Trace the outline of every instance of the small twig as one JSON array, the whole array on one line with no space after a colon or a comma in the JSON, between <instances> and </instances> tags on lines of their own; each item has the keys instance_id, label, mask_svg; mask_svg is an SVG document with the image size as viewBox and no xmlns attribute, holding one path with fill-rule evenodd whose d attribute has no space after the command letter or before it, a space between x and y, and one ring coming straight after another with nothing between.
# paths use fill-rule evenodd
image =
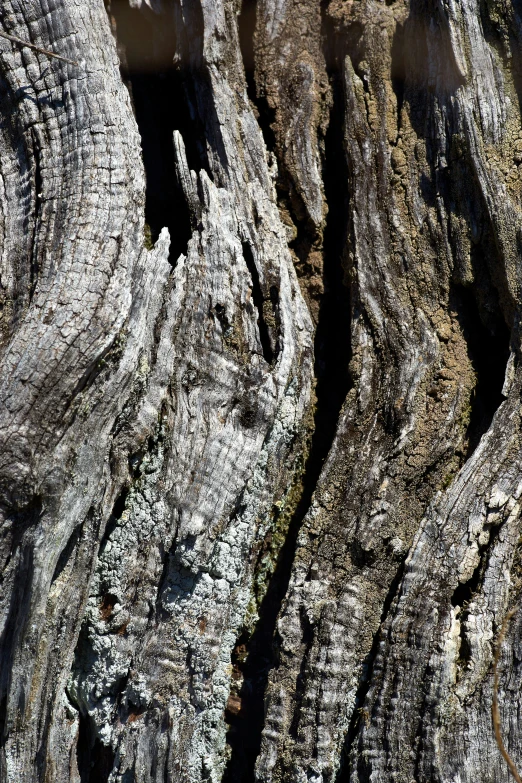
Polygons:
<instances>
[{"instance_id":1,"label":"small twig","mask_svg":"<svg viewBox=\"0 0 522 783\"><path fill-rule=\"evenodd\" d=\"M496 643L493 668L494 676L492 712L492 718L495 736L496 741L500 751L506 762L513 777L517 783L522 783L522 780L513 761L509 755L503 743L501 732L501 724L500 713L498 703L498 694L499 680L498 665L501 651L501 647L508 629L510 621L517 611L517 606L509 611L505 617Z\"/></svg>"},{"instance_id":2,"label":"small twig","mask_svg":"<svg viewBox=\"0 0 522 783\"><path fill-rule=\"evenodd\" d=\"M79 63L50 51L37 46L29 42L1 31L0 32L0 37L4 38L21 46L30 48L49 57L54 58L79 67Z\"/></svg>"}]
</instances>

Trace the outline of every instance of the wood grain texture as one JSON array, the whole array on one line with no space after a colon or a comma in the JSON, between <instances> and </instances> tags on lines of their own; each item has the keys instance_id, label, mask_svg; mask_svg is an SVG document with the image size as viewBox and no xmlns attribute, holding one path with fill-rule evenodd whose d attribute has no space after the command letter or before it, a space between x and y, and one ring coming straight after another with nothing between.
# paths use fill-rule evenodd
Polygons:
<instances>
[{"instance_id":1,"label":"wood grain texture","mask_svg":"<svg viewBox=\"0 0 522 783\"><path fill-rule=\"evenodd\" d=\"M0 780L13 783L501 783L511 779L492 726L495 639L506 630L497 661L499 711L505 748L520 772L521 551L520 256L522 138L520 60L522 21L517 3L353 0L257 0L4 0L0 14L0 182L0 496L2 576L0 582ZM152 83L164 106L147 120L144 93Z\"/></svg>"},{"instance_id":2,"label":"wood grain texture","mask_svg":"<svg viewBox=\"0 0 522 783\"><path fill-rule=\"evenodd\" d=\"M478 5L453 9L427 4L331 3L329 8L345 90L345 148L350 170L350 271L352 282L352 390L348 395L334 443L301 534L287 597L278 623L279 663L271 677L262 748L256 767L258 780L335 781L343 755L342 781L402 781L509 780L509 773L496 748L490 719L492 643L510 600L516 600L519 579L510 574L518 540L519 414L517 305L519 265L516 232L520 219L519 174L512 165L521 121L511 76L500 69L497 51L485 39ZM502 702L511 753L516 759L520 753L516 729L517 702L511 697ZM509 381L500 395L506 365L500 362L496 382L493 365L480 367L482 352L503 352L506 361L510 345ZM486 335L498 335L494 343L487 344Z\"/></svg>"},{"instance_id":3,"label":"wood grain texture","mask_svg":"<svg viewBox=\"0 0 522 783\"><path fill-rule=\"evenodd\" d=\"M222 764L230 653L250 599L249 577L254 548L269 526L272 504L284 494L292 468L292 452L310 396L311 364L310 321L300 295L277 210L260 135L246 102L242 81L230 85L215 67L223 54L210 47L206 88L223 96L218 109L235 119L222 133L215 116L209 119L209 170L196 176L201 215L186 252L171 270L167 262L168 237L164 232L151 252L143 248L144 185L139 137L102 2L22 3L4 12L17 35L75 56L82 69L50 65L44 56L4 47L2 54L5 74L3 139L5 310L2 367L2 482L5 537L3 656L5 721L2 777L6 780L82 780L105 774L109 755L114 761L114 780L132 772L142 779L176 779L199 780L206 770L215 779Z\"/></svg>"}]
</instances>

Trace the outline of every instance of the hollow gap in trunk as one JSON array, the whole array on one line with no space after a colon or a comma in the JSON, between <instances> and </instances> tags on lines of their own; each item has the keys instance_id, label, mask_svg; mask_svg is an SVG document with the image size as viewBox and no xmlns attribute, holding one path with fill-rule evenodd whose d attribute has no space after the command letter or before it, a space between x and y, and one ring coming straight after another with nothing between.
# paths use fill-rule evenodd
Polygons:
<instances>
[{"instance_id":1,"label":"hollow gap in trunk","mask_svg":"<svg viewBox=\"0 0 522 783\"><path fill-rule=\"evenodd\" d=\"M316 405L314 434L311 451L319 456L321 465L317 464L315 470L317 480L324 459L328 454L333 441L342 405L351 386L349 367L351 356L351 313L350 290L344 264L348 234L349 192L348 170L344 146L344 102L340 71L330 72L333 101L328 129L325 138L325 151L323 171L324 192L328 210L323 240L323 283L324 291L319 304L319 314L314 344L316 388Z\"/></svg>"},{"instance_id":2,"label":"hollow gap in trunk","mask_svg":"<svg viewBox=\"0 0 522 783\"><path fill-rule=\"evenodd\" d=\"M115 755L111 748L103 745L95 733L94 726L90 717L80 713L79 720L79 728L77 744L77 762L81 783L107 783L114 766Z\"/></svg>"},{"instance_id":3,"label":"hollow gap in trunk","mask_svg":"<svg viewBox=\"0 0 522 783\"><path fill-rule=\"evenodd\" d=\"M230 728L227 738L232 750L222 783L253 783L255 762L259 753L264 720L264 702L270 670L276 665L277 653L275 646L277 618L288 588L297 545L297 538L326 458L333 442L341 408L351 383L348 368L351 355L350 334L351 313L349 288L346 283L342 262L347 235L348 211L348 179L343 140L343 100L340 74L333 69L330 73L334 95L329 128L326 135L323 177L326 197L329 209L324 233L323 294L320 301L315 343L316 403L308 457L296 489L297 495L284 542L275 557L275 566L258 611L259 619L252 635L243 632L238 639L232 656L233 678L243 681L239 697L230 701L227 716Z\"/></svg>"},{"instance_id":4,"label":"hollow gap in trunk","mask_svg":"<svg viewBox=\"0 0 522 783\"><path fill-rule=\"evenodd\" d=\"M455 312L468 347L468 355L476 375L476 384L471 397L471 412L466 437L468 443L466 457L470 457L489 428L496 411L505 398L502 394L507 362L510 354L510 332L500 313L490 313L486 323L481 313L474 290L470 287L459 284L454 284L450 293L450 306Z\"/></svg>"},{"instance_id":5,"label":"hollow gap in trunk","mask_svg":"<svg viewBox=\"0 0 522 783\"><path fill-rule=\"evenodd\" d=\"M190 214L184 195L177 180L173 142L173 131L178 130L184 139L189 167L197 171L201 168L200 154L184 88L182 69L174 62L176 51L176 33L173 14L168 7L159 15L146 8L139 10L130 8L128 0L111 0L108 10L118 45L123 80L128 86L140 134L146 179L145 232L145 244L150 250L165 225L169 230L171 241L169 260L173 265L181 253L185 253L191 235Z\"/></svg>"}]
</instances>

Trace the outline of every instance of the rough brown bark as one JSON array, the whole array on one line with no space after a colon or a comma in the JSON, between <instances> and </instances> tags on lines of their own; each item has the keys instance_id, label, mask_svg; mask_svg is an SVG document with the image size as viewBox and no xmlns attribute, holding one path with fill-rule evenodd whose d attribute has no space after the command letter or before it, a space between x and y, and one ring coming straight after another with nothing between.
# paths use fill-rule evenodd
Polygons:
<instances>
[{"instance_id":1,"label":"rough brown bark","mask_svg":"<svg viewBox=\"0 0 522 783\"><path fill-rule=\"evenodd\" d=\"M0 17L0 167L1 325L0 420L1 608L0 779L9 783L201 783L414 783L500 783L511 778L492 725L495 640L509 611L516 607L497 660L502 739L516 766L522 767L520 711L520 497L522 493L520 335L522 8L495 0L391 0L3 0Z\"/></svg>"}]
</instances>

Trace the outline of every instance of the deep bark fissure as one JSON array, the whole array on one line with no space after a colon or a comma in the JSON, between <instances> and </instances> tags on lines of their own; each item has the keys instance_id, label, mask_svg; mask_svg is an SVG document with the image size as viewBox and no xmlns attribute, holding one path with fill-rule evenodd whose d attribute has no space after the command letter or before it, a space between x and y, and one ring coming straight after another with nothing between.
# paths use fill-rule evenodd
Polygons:
<instances>
[{"instance_id":1,"label":"deep bark fissure","mask_svg":"<svg viewBox=\"0 0 522 783\"><path fill-rule=\"evenodd\" d=\"M77 705L70 693L66 692L69 702L78 713L79 726L76 750L78 769L80 775L81 783L107 783L110 775L114 770L116 754L110 743L106 744L100 739L95 722L82 705ZM121 703L121 697L124 692L129 680L129 673L121 677L112 691L114 699L114 713L122 723L127 721L132 709L132 705L129 701L130 709ZM101 619L109 621L113 609L118 599L110 593L105 593L99 607ZM76 653L77 655L83 637L87 637L84 628L80 633L79 641ZM81 646L86 647L88 642Z\"/></svg>"},{"instance_id":2,"label":"deep bark fissure","mask_svg":"<svg viewBox=\"0 0 522 783\"><path fill-rule=\"evenodd\" d=\"M57 580L66 567L69 560L73 554L77 546L80 537L81 527L79 526L74 529L60 555L54 571L51 583L52 584Z\"/></svg>"},{"instance_id":3,"label":"deep bark fissure","mask_svg":"<svg viewBox=\"0 0 522 783\"><path fill-rule=\"evenodd\" d=\"M349 366L351 358L351 291L345 264L346 245L349 221L349 184L348 167L344 143L344 113L343 90L339 70L328 69L333 100L330 112L330 119L324 142L323 178L325 198L328 209L323 238L323 270L324 292L320 302L314 349L315 360L316 394L317 399L312 448L326 457L334 438L340 412L351 385Z\"/></svg>"},{"instance_id":4,"label":"deep bark fissure","mask_svg":"<svg viewBox=\"0 0 522 783\"><path fill-rule=\"evenodd\" d=\"M115 755L110 746L104 746L96 735L92 719L87 715L80 713L79 718L79 726L77 746L77 760L81 783L107 783L110 774L114 768Z\"/></svg>"},{"instance_id":5,"label":"deep bark fissure","mask_svg":"<svg viewBox=\"0 0 522 783\"><path fill-rule=\"evenodd\" d=\"M326 458L332 445L341 408L350 387L349 364L351 354L350 337L351 312L349 288L346 284L342 260L348 221L348 182L343 137L342 87L338 73L331 72L334 99L325 144L323 178L328 211L324 233L323 256L324 293L321 299L314 346L315 358L316 400L310 450L303 474L301 495L289 525L287 534L259 610L259 621L251 637L244 633L238 638L232 663L244 678L241 693L241 711L237 716L228 715L231 728L228 738L232 751L222 783L251 783L254 779L254 765L259 752L264 719L264 700L270 670L276 665L277 655L275 645L277 620L288 586L297 546L297 538Z\"/></svg>"},{"instance_id":6,"label":"deep bark fissure","mask_svg":"<svg viewBox=\"0 0 522 783\"><path fill-rule=\"evenodd\" d=\"M66 691L69 702L79 713L79 729L76 752L81 783L106 783L114 767L116 755L110 744L106 745L100 740L95 723L82 704L78 704L70 692ZM115 500L98 548L99 553L103 552L106 545L118 525L127 506L131 490L131 485L125 485L120 491ZM102 581L100 585L99 602L98 606L100 618L106 622L110 621L115 606L121 598L110 591ZM75 662L73 669L80 667L82 658L88 660L92 645L88 632L88 625L83 622L75 648ZM129 456L129 472L132 478L139 482L141 464L146 453L151 452L157 442L150 437L143 451ZM121 694L125 689L129 676L128 674L119 680L117 688L112 694L117 698L116 709L121 714Z\"/></svg>"},{"instance_id":7,"label":"deep bark fissure","mask_svg":"<svg viewBox=\"0 0 522 783\"><path fill-rule=\"evenodd\" d=\"M142 143L142 152L146 178L145 231L145 243L150 249L158 238L163 227L168 227L171 241L169 259L173 266L180 254L185 253L192 231L189 208L177 178L172 137L175 129L183 136L189 166L197 170L201 168L186 96L182 71L174 63L177 39L173 13L165 12L158 16L148 9L132 9L126 0L111 0L110 9L120 57L122 77L129 90Z\"/></svg>"},{"instance_id":8,"label":"deep bark fissure","mask_svg":"<svg viewBox=\"0 0 522 783\"><path fill-rule=\"evenodd\" d=\"M259 753L264 719L264 699L270 670L276 665L277 654L274 645L277 619L287 589L294 560L299 530L310 503L317 477L313 483L308 477L313 456L311 451L303 480L303 491L296 510L291 520L286 538L279 554L273 574L269 581L267 591L259 609L259 619L252 636L242 633L236 642L236 650L246 648L246 654L234 655L233 662L243 677L241 692L242 713L231 724L232 731L228 734L228 742L233 750L223 777L223 783L253 783L255 762Z\"/></svg>"},{"instance_id":9,"label":"deep bark fissure","mask_svg":"<svg viewBox=\"0 0 522 783\"><path fill-rule=\"evenodd\" d=\"M288 223L284 216L288 215L295 229L295 237L289 244L299 262L296 267L299 277L307 277L309 273L308 256L313 249L321 250L321 237L312 221L306 218L306 208L302 197L297 191L291 177L285 166L283 151L277 143L274 127L277 120L277 112L260 89L256 80L255 53L255 36L257 20L256 0L243 0L238 18L238 30L248 94L268 152L276 156L278 164L276 186L277 199L283 222Z\"/></svg>"},{"instance_id":10,"label":"deep bark fissure","mask_svg":"<svg viewBox=\"0 0 522 783\"><path fill-rule=\"evenodd\" d=\"M109 539L117 525L125 509L130 492L130 486L125 486L120 492L115 501L109 518L106 525L102 540L100 544L100 550L105 543Z\"/></svg>"},{"instance_id":11,"label":"deep bark fissure","mask_svg":"<svg viewBox=\"0 0 522 783\"><path fill-rule=\"evenodd\" d=\"M0 646L2 667L0 684L3 692L0 704L0 724L2 731L0 738L0 749L6 744L9 735L6 729L8 704L6 692L9 688L9 673L13 658L13 650L18 635L25 622L25 616L30 598L28 594L27 584L33 563L32 551L27 547L20 558L20 563L17 574L17 588L13 593L11 602L9 607L7 619L4 631L0 640ZM18 706L23 709L23 703Z\"/></svg>"},{"instance_id":12,"label":"deep bark fissure","mask_svg":"<svg viewBox=\"0 0 522 783\"><path fill-rule=\"evenodd\" d=\"M26 532L31 528L36 526L37 521L42 515L43 503L41 497L35 496L32 503L24 509L13 515L14 530L15 536L11 543L11 553L8 563L18 550L18 563L16 569L15 588L12 593L2 634L0 638L0 658L2 665L0 672L0 725L3 729L0 738L0 748L4 745L7 739L5 727L8 704L6 695L9 689L10 670L16 641L26 622L26 617L31 598L32 585L31 578L34 567L34 555L31 543L23 543Z\"/></svg>"},{"instance_id":13,"label":"deep bark fissure","mask_svg":"<svg viewBox=\"0 0 522 783\"><path fill-rule=\"evenodd\" d=\"M255 64L254 39L257 20L257 0L242 0L240 10L237 18L238 36L243 63L248 96L254 108L256 109L257 95L255 77Z\"/></svg>"},{"instance_id":14,"label":"deep bark fissure","mask_svg":"<svg viewBox=\"0 0 522 783\"><path fill-rule=\"evenodd\" d=\"M314 637L312 628L309 620L305 613L301 612L300 620L301 624L302 641L305 649L302 659L299 673L297 677L295 687L293 716L288 731L289 735L293 740L297 741L299 736L299 726L303 701L305 695L306 681L312 649L312 645Z\"/></svg>"},{"instance_id":15,"label":"deep bark fissure","mask_svg":"<svg viewBox=\"0 0 522 783\"><path fill-rule=\"evenodd\" d=\"M31 257L31 268L30 295L31 299L38 281L38 259L37 255L38 249L34 242L41 220L42 196L42 188L43 182L42 178L40 157L41 153L38 147L36 133L32 132L32 141L34 160L34 188L35 208L34 225L35 227Z\"/></svg>"},{"instance_id":16,"label":"deep bark fissure","mask_svg":"<svg viewBox=\"0 0 522 783\"><path fill-rule=\"evenodd\" d=\"M472 289L459 285L453 285L449 304L454 308L468 347L468 354L476 375L476 384L472 393L470 418L466 433L467 449L466 459L470 457L476 448L481 438L490 427L494 414L505 398L502 394L507 363L510 355L510 333L504 321L501 313L495 313L494 328L488 328L485 324Z\"/></svg>"},{"instance_id":17,"label":"deep bark fissure","mask_svg":"<svg viewBox=\"0 0 522 783\"><path fill-rule=\"evenodd\" d=\"M272 341L270 337L270 333L267 322L264 316L264 311L265 303L269 303L273 306L270 295L268 298L263 295L259 275L250 245L246 242L242 243L243 256L251 277L252 283L252 300L258 314L257 321L259 336L264 359L268 364L272 364L277 357L277 345L272 345Z\"/></svg>"}]
</instances>

